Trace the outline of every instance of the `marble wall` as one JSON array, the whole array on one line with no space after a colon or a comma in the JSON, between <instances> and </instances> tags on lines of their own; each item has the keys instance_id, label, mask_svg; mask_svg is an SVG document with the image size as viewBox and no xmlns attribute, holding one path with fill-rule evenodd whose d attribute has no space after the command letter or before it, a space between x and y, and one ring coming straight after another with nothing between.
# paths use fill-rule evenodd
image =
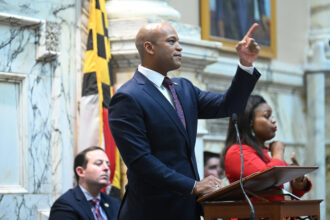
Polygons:
<instances>
[{"instance_id":1,"label":"marble wall","mask_svg":"<svg viewBox=\"0 0 330 220\"><path fill-rule=\"evenodd\" d=\"M0 171L0 219L46 219L49 208L54 198L73 185L72 175L72 162L75 134L76 80L79 76L81 59L77 59L77 46L80 47L80 39L76 45L80 34L77 19L80 15L80 2L72 0L65 1L55 0L46 1L4 0L0 2L0 86L2 94L0 101L1 110L0 139Z\"/></svg>"}]
</instances>

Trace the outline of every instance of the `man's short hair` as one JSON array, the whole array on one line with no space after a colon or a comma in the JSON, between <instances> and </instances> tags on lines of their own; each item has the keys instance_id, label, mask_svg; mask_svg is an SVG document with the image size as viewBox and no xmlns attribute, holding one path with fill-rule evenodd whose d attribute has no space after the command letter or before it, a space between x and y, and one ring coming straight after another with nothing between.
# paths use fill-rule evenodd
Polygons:
<instances>
[{"instance_id":1,"label":"man's short hair","mask_svg":"<svg viewBox=\"0 0 330 220\"><path fill-rule=\"evenodd\" d=\"M103 149L97 146L91 146L82 151L77 155L76 156L74 160L74 169L75 177L78 184L79 180L79 177L76 171L76 168L79 166L83 167L85 169L87 165L88 161L86 157L86 154L91 151L100 150L104 151Z\"/></svg>"},{"instance_id":2,"label":"man's short hair","mask_svg":"<svg viewBox=\"0 0 330 220\"><path fill-rule=\"evenodd\" d=\"M204 151L204 165L205 167L209 159L215 157L220 159L220 154L215 153L207 151Z\"/></svg>"}]
</instances>

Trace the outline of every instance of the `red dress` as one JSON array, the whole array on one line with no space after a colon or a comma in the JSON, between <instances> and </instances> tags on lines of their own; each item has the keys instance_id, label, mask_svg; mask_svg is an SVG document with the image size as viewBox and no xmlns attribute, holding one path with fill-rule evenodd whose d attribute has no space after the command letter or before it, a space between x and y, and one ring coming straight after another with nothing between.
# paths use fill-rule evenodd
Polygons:
<instances>
[{"instance_id":1,"label":"red dress","mask_svg":"<svg viewBox=\"0 0 330 220\"><path fill-rule=\"evenodd\" d=\"M262 150L264 154L268 161L264 161L264 160L260 158L256 151L251 147L247 145L242 145L243 152L244 166L244 170L243 177L245 177L259 171L262 171L274 166L289 166L286 162L278 159L272 158L268 155L268 151L265 149ZM241 169L241 160L240 145L232 145L226 152L224 164L226 175L230 183L239 180ZM292 193L300 198L302 196L311 189L311 183L309 179L309 189L305 191L295 190L292 186L291 188L293 189ZM274 196L267 199L274 200L284 200L284 196Z\"/></svg>"}]
</instances>

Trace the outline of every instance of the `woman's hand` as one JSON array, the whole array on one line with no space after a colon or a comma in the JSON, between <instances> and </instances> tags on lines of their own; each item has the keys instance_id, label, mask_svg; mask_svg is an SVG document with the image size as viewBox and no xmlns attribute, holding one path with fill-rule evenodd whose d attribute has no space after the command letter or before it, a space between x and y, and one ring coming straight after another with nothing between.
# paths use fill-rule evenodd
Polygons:
<instances>
[{"instance_id":1,"label":"woman's hand","mask_svg":"<svg viewBox=\"0 0 330 220\"><path fill-rule=\"evenodd\" d=\"M295 152L292 152L290 156L291 162L291 164L289 165L294 166L299 166L299 164L295 157Z\"/></svg>"},{"instance_id":2,"label":"woman's hand","mask_svg":"<svg viewBox=\"0 0 330 220\"><path fill-rule=\"evenodd\" d=\"M284 161L284 154L285 146L282 142L278 141L275 141L271 143L269 148L270 148L272 158L280 159L280 160Z\"/></svg>"}]
</instances>

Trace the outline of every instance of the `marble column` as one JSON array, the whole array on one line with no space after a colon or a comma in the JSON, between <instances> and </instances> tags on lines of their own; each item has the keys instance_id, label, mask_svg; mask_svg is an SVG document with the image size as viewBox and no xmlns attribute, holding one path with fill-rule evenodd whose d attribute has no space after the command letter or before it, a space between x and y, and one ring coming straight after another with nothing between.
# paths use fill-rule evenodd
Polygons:
<instances>
[{"instance_id":1,"label":"marble column","mask_svg":"<svg viewBox=\"0 0 330 220\"><path fill-rule=\"evenodd\" d=\"M311 27L309 35L310 47L309 55L307 59L307 64L305 70L306 74L307 92L307 144L305 161L309 161L309 164L318 166L319 169L310 174L314 186L312 190L309 194L309 197L313 199L321 199L325 200L321 204L321 219L326 219L326 177L325 160L326 156L325 151L325 91L325 74L330 73L330 60L326 57L329 57L329 44L330 22L328 18L330 2L329 0L316 0L311 2Z\"/></svg>"},{"instance_id":2,"label":"marble column","mask_svg":"<svg viewBox=\"0 0 330 220\"><path fill-rule=\"evenodd\" d=\"M308 108L307 115L307 145L305 155L305 160L308 164L320 167L315 171L310 174L309 175L313 183L313 188L309 195L310 199L321 199L325 200L321 204L321 219L325 219L326 188L325 177L325 143L324 120L325 108L324 103L325 97L324 86L325 80L323 72L314 72L312 73L308 73L306 77L307 85L307 104Z\"/></svg>"}]
</instances>

